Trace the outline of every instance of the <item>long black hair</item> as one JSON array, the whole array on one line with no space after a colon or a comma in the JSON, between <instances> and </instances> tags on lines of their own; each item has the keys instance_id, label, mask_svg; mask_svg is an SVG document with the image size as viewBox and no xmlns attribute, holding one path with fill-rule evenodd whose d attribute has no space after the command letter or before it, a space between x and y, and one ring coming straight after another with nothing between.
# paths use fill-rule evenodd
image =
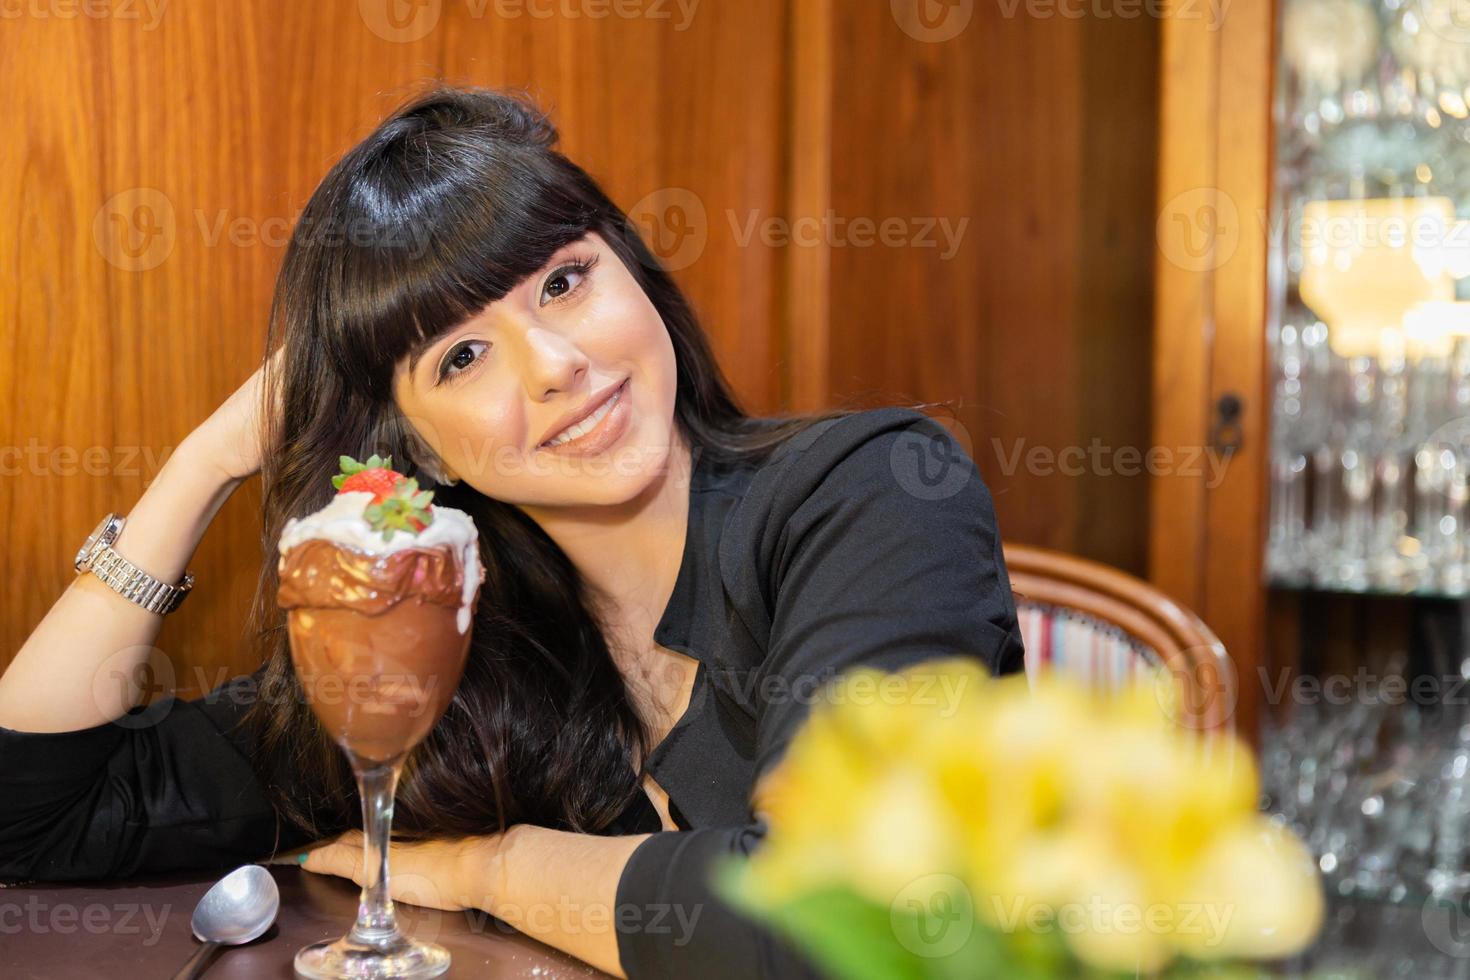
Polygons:
<instances>
[{"instance_id":1,"label":"long black hair","mask_svg":"<svg viewBox=\"0 0 1470 980\"><path fill-rule=\"evenodd\" d=\"M294 673L277 591L276 543L286 520L328 503L339 455L391 454L397 468L432 483L432 467L391 398L393 367L418 343L454 328L542 267L556 250L595 231L609 244L648 296L671 336L678 369L674 421L691 452L716 461L758 461L793 433L820 419L857 410L851 407L814 415L753 418L740 408L685 297L625 216L589 175L554 148L559 134L529 98L487 89L437 85L406 101L329 170L301 213L275 286L267 351L284 346L279 375L266 379L263 562L251 617L262 648L261 694L246 717L256 739L255 767L279 812L311 835L357 823L357 793L346 759L311 714ZM523 511L459 484L437 487L435 501L467 511L478 526L486 571L464 676L442 720L407 760L395 807L395 829L411 837L454 837L497 832L520 821L593 834L608 828L638 791L651 735L638 716L589 605L581 577L564 553ZM283 792L288 772L296 794Z\"/></svg>"}]
</instances>

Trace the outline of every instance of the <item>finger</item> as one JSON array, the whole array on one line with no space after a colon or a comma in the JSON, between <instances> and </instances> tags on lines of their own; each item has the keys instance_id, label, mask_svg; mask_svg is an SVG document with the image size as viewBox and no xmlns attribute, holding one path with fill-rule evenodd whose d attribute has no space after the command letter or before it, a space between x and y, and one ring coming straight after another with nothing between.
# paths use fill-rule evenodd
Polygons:
<instances>
[{"instance_id":1,"label":"finger","mask_svg":"<svg viewBox=\"0 0 1470 980\"><path fill-rule=\"evenodd\" d=\"M321 874L344 876L350 869L347 856L337 843L329 843L312 849L303 855L301 866L306 870Z\"/></svg>"},{"instance_id":2,"label":"finger","mask_svg":"<svg viewBox=\"0 0 1470 980\"><path fill-rule=\"evenodd\" d=\"M307 853L303 866L306 870L324 874L330 874L350 879L361 886L362 852L360 842L348 842L339 840L314 849Z\"/></svg>"},{"instance_id":3,"label":"finger","mask_svg":"<svg viewBox=\"0 0 1470 980\"><path fill-rule=\"evenodd\" d=\"M334 853L336 849L336 844L326 844L311 849L299 856L299 863L304 869L312 872L326 874L340 874L341 868L338 855Z\"/></svg>"}]
</instances>

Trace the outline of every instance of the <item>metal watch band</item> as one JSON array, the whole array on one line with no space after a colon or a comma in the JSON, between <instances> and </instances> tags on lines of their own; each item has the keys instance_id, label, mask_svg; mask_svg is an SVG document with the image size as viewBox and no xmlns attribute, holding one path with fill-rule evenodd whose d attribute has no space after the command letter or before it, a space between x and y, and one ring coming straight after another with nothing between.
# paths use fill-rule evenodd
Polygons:
<instances>
[{"instance_id":1,"label":"metal watch band","mask_svg":"<svg viewBox=\"0 0 1470 980\"><path fill-rule=\"evenodd\" d=\"M157 579L140 569L110 547L104 547L93 560L89 570L122 596L152 612L166 614L177 608L193 585L193 574L186 572L182 582L175 586Z\"/></svg>"}]
</instances>

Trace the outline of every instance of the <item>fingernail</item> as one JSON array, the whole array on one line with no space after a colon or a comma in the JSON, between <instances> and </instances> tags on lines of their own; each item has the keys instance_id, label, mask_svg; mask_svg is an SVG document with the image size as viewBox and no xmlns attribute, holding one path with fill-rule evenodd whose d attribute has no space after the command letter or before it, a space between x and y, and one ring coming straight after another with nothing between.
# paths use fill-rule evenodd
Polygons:
<instances>
[{"instance_id":1,"label":"fingernail","mask_svg":"<svg viewBox=\"0 0 1470 980\"><path fill-rule=\"evenodd\" d=\"M299 865L304 865L308 858L310 852L304 852L296 856L296 863Z\"/></svg>"}]
</instances>

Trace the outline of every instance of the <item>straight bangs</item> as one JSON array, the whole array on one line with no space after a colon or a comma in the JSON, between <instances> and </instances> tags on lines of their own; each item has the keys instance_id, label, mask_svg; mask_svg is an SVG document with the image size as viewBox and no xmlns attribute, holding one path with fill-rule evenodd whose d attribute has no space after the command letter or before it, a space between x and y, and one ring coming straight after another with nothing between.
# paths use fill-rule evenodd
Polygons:
<instances>
[{"instance_id":1,"label":"straight bangs","mask_svg":"<svg viewBox=\"0 0 1470 980\"><path fill-rule=\"evenodd\" d=\"M482 146L478 156L445 154L435 157L433 167L410 139L387 145L375 167L347 160L358 176L338 194L315 194L313 203L332 212L322 217L307 209L297 226L306 236L307 263L320 269L317 294L310 305L318 319L324 356L365 395L380 405L391 401L393 373L398 362L483 311L545 265L556 251L604 225L602 207L547 166L546 157L488 161ZM318 228L341 229L330 244L312 233ZM426 179L425 167L438 172Z\"/></svg>"}]
</instances>

